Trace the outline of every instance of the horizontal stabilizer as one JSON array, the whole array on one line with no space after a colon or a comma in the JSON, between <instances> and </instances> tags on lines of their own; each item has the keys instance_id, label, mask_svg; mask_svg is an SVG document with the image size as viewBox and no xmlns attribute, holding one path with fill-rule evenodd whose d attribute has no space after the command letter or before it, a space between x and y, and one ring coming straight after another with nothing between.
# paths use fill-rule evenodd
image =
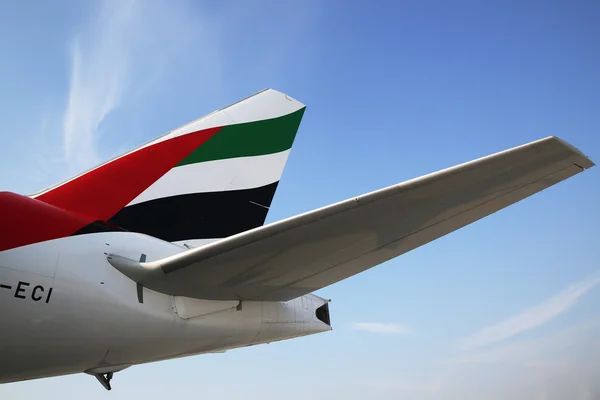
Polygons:
<instances>
[{"instance_id":1,"label":"horizontal stabilizer","mask_svg":"<svg viewBox=\"0 0 600 400\"><path fill-rule=\"evenodd\" d=\"M109 255L109 262L129 277L149 288L167 294L214 300L254 300L287 301L344 279L412 250L530 196L593 166L593 162L572 146L554 136L537 141L450 168L242 233L160 260L142 263L113 255Z\"/></svg>"}]
</instances>

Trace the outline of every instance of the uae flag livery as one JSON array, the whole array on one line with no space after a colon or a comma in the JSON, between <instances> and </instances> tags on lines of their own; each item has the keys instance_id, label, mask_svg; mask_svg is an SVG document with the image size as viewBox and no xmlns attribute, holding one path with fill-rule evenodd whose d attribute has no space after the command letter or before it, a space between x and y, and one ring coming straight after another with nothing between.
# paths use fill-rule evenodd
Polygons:
<instances>
[{"instance_id":1,"label":"uae flag livery","mask_svg":"<svg viewBox=\"0 0 600 400\"><path fill-rule=\"evenodd\" d=\"M143 233L168 241L193 245L243 232L263 225L292 146L305 109L303 104L275 90L268 89L175 130L143 146L33 197L49 204L96 221L106 221L107 225L134 232ZM90 227L77 233L88 233L95 230Z\"/></svg>"}]
</instances>

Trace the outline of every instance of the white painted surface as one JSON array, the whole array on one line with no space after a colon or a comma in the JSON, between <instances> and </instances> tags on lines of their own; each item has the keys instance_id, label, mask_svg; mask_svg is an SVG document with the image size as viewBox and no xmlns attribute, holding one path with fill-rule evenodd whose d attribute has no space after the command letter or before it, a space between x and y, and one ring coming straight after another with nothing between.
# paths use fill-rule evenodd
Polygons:
<instances>
[{"instance_id":1,"label":"white painted surface","mask_svg":"<svg viewBox=\"0 0 600 400\"><path fill-rule=\"evenodd\" d=\"M178 296L173 296L173 301L177 315L183 319L188 319L200 316L206 315L225 310L238 307L239 301L216 301L197 299Z\"/></svg>"},{"instance_id":2,"label":"white painted surface","mask_svg":"<svg viewBox=\"0 0 600 400\"><path fill-rule=\"evenodd\" d=\"M0 283L10 285L12 289L0 289L0 319L3 323L0 333L0 360L11 360L0 364L0 383L82 372L88 370L107 371L125 366L190 355L212 352L290 338L305 334L327 331L331 328L317 320L309 313L306 321L296 321L297 309L302 309L301 299L286 303L244 302L241 310L230 307L234 302L205 302L194 299L176 298L144 288L143 304L138 302L136 284L107 263L105 253L109 248L128 253L130 258L145 253L150 261L184 250L179 246L140 234L118 232L82 235L35 244L18 249L0 252ZM40 263L39 253L55 259L61 255L54 278L42 275L49 267ZM263 307L274 307L276 319L263 322ZM20 298L14 296L19 281L30 284L21 286ZM44 300L51 287L52 291L49 301ZM19 268L26 265L32 267L25 272ZM38 301L32 299L34 288L39 286L34 296ZM177 314L183 309L185 319Z\"/></svg>"},{"instance_id":3,"label":"white painted surface","mask_svg":"<svg viewBox=\"0 0 600 400\"><path fill-rule=\"evenodd\" d=\"M151 200L185 194L225 191L256 188L279 181L289 155L290 150L267 155L224 159L184 165L172 169L164 175L127 205L132 205Z\"/></svg>"},{"instance_id":4,"label":"white painted surface","mask_svg":"<svg viewBox=\"0 0 600 400\"><path fill-rule=\"evenodd\" d=\"M158 139L151 143L154 143L188 133L220 126L264 120L280 117L295 112L306 106L298 101L282 93L272 89L267 89L233 104L181 127Z\"/></svg>"}]
</instances>

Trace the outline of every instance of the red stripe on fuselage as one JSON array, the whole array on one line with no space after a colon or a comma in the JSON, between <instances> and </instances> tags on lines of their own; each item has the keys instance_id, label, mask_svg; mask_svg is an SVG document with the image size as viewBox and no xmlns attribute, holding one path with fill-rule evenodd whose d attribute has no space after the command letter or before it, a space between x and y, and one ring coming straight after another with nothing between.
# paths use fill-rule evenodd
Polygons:
<instances>
[{"instance_id":1,"label":"red stripe on fuselage","mask_svg":"<svg viewBox=\"0 0 600 400\"><path fill-rule=\"evenodd\" d=\"M88 218L71 213L51 205L29 197L7 192L0 192L0 251L57 238L69 236L93 221Z\"/></svg>"},{"instance_id":2,"label":"red stripe on fuselage","mask_svg":"<svg viewBox=\"0 0 600 400\"><path fill-rule=\"evenodd\" d=\"M221 129L220 126L175 137L135 151L105 164L34 198L63 209L89 217L94 220L107 221L156 181Z\"/></svg>"}]
</instances>

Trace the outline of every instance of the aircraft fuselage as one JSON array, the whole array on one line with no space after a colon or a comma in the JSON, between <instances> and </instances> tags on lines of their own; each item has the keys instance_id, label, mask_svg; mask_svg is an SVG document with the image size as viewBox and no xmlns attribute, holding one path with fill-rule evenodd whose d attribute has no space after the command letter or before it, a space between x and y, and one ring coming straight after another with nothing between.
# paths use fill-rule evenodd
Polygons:
<instances>
[{"instance_id":1,"label":"aircraft fuselage","mask_svg":"<svg viewBox=\"0 0 600 400\"><path fill-rule=\"evenodd\" d=\"M108 232L74 236L38 243L0 252L0 319L2 323L0 334L0 383L83 372L98 373L117 371L131 365L190 355L217 351L296 337L331 330L330 326L316 318L315 309L327 302L311 294L288 302L212 301L166 295L141 287L111 266L106 259L108 253L113 252L139 258L142 254L150 261L181 252L184 248L146 235L124 232Z\"/></svg>"}]
</instances>

